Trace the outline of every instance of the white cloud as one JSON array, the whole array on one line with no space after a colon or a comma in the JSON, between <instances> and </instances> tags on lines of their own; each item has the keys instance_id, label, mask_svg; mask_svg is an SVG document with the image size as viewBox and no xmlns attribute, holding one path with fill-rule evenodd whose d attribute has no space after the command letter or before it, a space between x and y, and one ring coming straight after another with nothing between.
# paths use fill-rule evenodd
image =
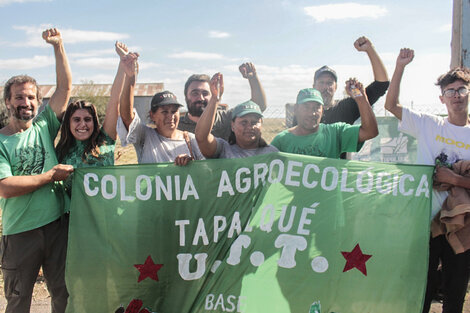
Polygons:
<instances>
[{"instance_id":1,"label":"white cloud","mask_svg":"<svg viewBox=\"0 0 470 313\"><path fill-rule=\"evenodd\" d=\"M450 22L449 24L441 25L441 26L437 28L437 32L442 33L446 32L450 32L452 29L452 25Z\"/></svg>"},{"instance_id":2,"label":"white cloud","mask_svg":"<svg viewBox=\"0 0 470 313\"><path fill-rule=\"evenodd\" d=\"M89 67L96 69L117 69L119 61L117 57L115 58L106 58L93 57L89 58L86 58L78 59L72 62L72 64L75 64L80 66Z\"/></svg>"},{"instance_id":3,"label":"white cloud","mask_svg":"<svg viewBox=\"0 0 470 313\"><path fill-rule=\"evenodd\" d=\"M18 3L35 2L50 2L53 0L0 0L0 7L8 5L14 3Z\"/></svg>"},{"instance_id":4,"label":"white cloud","mask_svg":"<svg viewBox=\"0 0 470 313\"><path fill-rule=\"evenodd\" d=\"M226 32L216 31L214 30L209 32L209 37L212 38L226 38L232 36L228 33Z\"/></svg>"},{"instance_id":5,"label":"white cloud","mask_svg":"<svg viewBox=\"0 0 470 313\"><path fill-rule=\"evenodd\" d=\"M35 56L31 58L24 58L10 59L0 60L0 69L23 70L28 70L37 68L41 68L49 66L55 64L54 58L50 56Z\"/></svg>"},{"instance_id":6,"label":"white cloud","mask_svg":"<svg viewBox=\"0 0 470 313\"><path fill-rule=\"evenodd\" d=\"M63 39L66 44L71 44L85 42L96 42L109 41L113 42L117 40L121 40L129 37L129 35L120 33L97 31L88 31L73 29L59 28ZM21 46L46 47L44 41L42 38L42 31L53 26L49 24L42 24L38 26L13 26L14 29L25 31L27 38L21 42L11 44L14 46Z\"/></svg>"},{"instance_id":7,"label":"white cloud","mask_svg":"<svg viewBox=\"0 0 470 313\"><path fill-rule=\"evenodd\" d=\"M79 52L71 52L73 53L68 52L67 54L69 58L83 58L96 57L106 55L116 55L117 58L117 55L114 49L102 49L100 50L90 50Z\"/></svg>"},{"instance_id":8,"label":"white cloud","mask_svg":"<svg viewBox=\"0 0 470 313\"><path fill-rule=\"evenodd\" d=\"M168 57L172 58L183 59L190 59L205 60L224 59L224 56L220 54L214 53L195 52L193 51L185 51L187 52L175 53L168 56Z\"/></svg>"},{"instance_id":9,"label":"white cloud","mask_svg":"<svg viewBox=\"0 0 470 313\"><path fill-rule=\"evenodd\" d=\"M140 70L144 70L152 68L160 67L161 65L157 63L151 62L140 62L139 60L139 68Z\"/></svg>"},{"instance_id":10,"label":"white cloud","mask_svg":"<svg viewBox=\"0 0 470 313\"><path fill-rule=\"evenodd\" d=\"M85 76L79 75L74 75L74 84L80 83L78 84L87 84L91 82L98 84L110 84L114 81L114 76L110 74L111 75L103 74L99 74L95 75L89 75Z\"/></svg>"},{"instance_id":11,"label":"white cloud","mask_svg":"<svg viewBox=\"0 0 470 313\"><path fill-rule=\"evenodd\" d=\"M349 2L351 3L345 3L322 5L305 7L304 10L306 14L314 18L316 22L323 22L329 20L354 19L361 18L378 18L387 14L387 10L384 6L372 5L367 5L356 3Z\"/></svg>"},{"instance_id":12,"label":"white cloud","mask_svg":"<svg viewBox=\"0 0 470 313\"><path fill-rule=\"evenodd\" d=\"M95 31L87 31L71 29L63 29L61 31L63 35L64 41L67 43L90 42L110 41L113 42L117 40L121 40L126 38L130 38L128 34L124 34L111 32Z\"/></svg>"}]
</instances>

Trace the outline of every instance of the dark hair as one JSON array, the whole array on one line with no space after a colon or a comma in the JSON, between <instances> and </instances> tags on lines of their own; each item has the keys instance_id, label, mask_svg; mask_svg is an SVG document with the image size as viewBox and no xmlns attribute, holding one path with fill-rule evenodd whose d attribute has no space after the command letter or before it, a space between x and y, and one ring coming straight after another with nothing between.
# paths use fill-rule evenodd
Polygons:
<instances>
[{"instance_id":1,"label":"dark hair","mask_svg":"<svg viewBox=\"0 0 470 313\"><path fill-rule=\"evenodd\" d=\"M469 85L470 83L470 71L468 68L464 67L457 67L452 69L448 72L438 77L436 84L436 85L441 87L441 92L448 85L453 83L458 80L462 80L465 84Z\"/></svg>"},{"instance_id":2,"label":"dark hair","mask_svg":"<svg viewBox=\"0 0 470 313\"><path fill-rule=\"evenodd\" d=\"M210 83L210 79L211 80L209 76L205 74L192 74L187 80L185 84L184 90L184 94L185 98L187 97L187 93L189 86L191 83L196 81L199 82L205 82Z\"/></svg>"},{"instance_id":3,"label":"dark hair","mask_svg":"<svg viewBox=\"0 0 470 313\"><path fill-rule=\"evenodd\" d=\"M98 158L100 153L99 146L103 144L104 140L104 136L99 136L100 132L100 127L95 106L89 102L83 100L79 100L70 103L67 107L63 119L60 130L60 138L56 148L59 163L61 162L75 143L76 140L73 136L70 130L70 120L75 111L82 109L88 110L93 119L94 129L92 134L88 140L81 158L85 163L88 155L92 155L93 157Z\"/></svg>"},{"instance_id":4,"label":"dark hair","mask_svg":"<svg viewBox=\"0 0 470 313\"><path fill-rule=\"evenodd\" d=\"M11 86L15 84L22 84L29 83L33 84L36 88L36 97L40 105L41 103L42 105L42 96L41 91L35 79L27 75L18 75L12 77L5 83L4 88L4 93L3 98L5 102L11 99Z\"/></svg>"},{"instance_id":5,"label":"dark hair","mask_svg":"<svg viewBox=\"0 0 470 313\"><path fill-rule=\"evenodd\" d=\"M228 143L231 145L236 144L236 138L235 134L232 129L228 139ZM261 137L260 136L259 146L257 147L266 147L268 145L266 141ZM234 117L232 120L233 123L237 117Z\"/></svg>"}]
</instances>

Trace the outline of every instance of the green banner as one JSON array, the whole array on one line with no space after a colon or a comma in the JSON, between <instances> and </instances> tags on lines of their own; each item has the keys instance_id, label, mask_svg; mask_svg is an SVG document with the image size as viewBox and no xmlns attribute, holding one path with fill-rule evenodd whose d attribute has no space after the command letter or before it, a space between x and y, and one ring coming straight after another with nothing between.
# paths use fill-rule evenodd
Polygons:
<instances>
[{"instance_id":1,"label":"green banner","mask_svg":"<svg viewBox=\"0 0 470 313\"><path fill-rule=\"evenodd\" d=\"M177 167L171 164L153 164L81 169L77 169L74 176L66 275L67 285L70 295L67 312L108 312L209 313L222 312L275 313L420 312L425 288L429 232L432 167L359 162L277 153L249 158L196 161L185 167Z\"/></svg>"},{"instance_id":2,"label":"green banner","mask_svg":"<svg viewBox=\"0 0 470 313\"><path fill-rule=\"evenodd\" d=\"M352 159L362 161L370 161L392 163L396 163L415 164L417 156L417 142L415 138L399 131L398 128L398 119L392 116L386 117L377 117L379 132L378 136L365 142L361 150L357 153L350 153ZM361 122L357 121L356 124Z\"/></svg>"}]
</instances>

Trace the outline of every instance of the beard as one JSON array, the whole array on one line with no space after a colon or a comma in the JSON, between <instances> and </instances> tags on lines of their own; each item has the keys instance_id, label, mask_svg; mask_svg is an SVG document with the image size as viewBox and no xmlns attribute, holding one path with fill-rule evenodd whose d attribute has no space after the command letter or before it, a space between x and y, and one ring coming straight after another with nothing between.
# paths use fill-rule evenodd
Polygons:
<instances>
[{"instance_id":1,"label":"beard","mask_svg":"<svg viewBox=\"0 0 470 313\"><path fill-rule=\"evenodd\" d=\"M328 107L332 105L333 99L333 94L331 94L327 91L323 91L325 92L322 92L322 96L324 103L324 105Z\"/></svg>"},{"instance_id":2,"label":"beard","mask_svg":"<svg viewBox=\"0 0 470 313\"><path fill-rule=\"evenodd\" d=\"M208 101L195 101L197 102L188 103L188 113L189 113L193 116L200 117L208 103L206 102Z\"/></svg>"},{"instance_id":3,"label":"beard","mask_svg":"<svg viewBox=\"0 0 470 313\"><path fill-rule=\"evenodd\" d=\"M15 109L13 108L9 109L10 114L15 118L19 120L27 122L31 120L35 117L37 112L33 111L35 110L33 108L31 114L27 114L22 112L22 110L29 109L30 109L30 107L24 106L19 106Z\"/></svg>"}]
</instances>

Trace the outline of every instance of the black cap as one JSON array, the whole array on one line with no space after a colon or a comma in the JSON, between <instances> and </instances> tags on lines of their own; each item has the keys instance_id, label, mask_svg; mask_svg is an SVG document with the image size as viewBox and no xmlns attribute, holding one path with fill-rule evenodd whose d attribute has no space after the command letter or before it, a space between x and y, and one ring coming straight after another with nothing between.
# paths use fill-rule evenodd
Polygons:
<instances>
[{"instance_id":1,"label":"black cap","mask_svg":"<svg viewBox=\"0 0 470 313\"><path fill-rule=\"evenodd\" d=\"M151 108L152 110L156 109L160 106L175 104L173 105L183 106L177 100L176 96L172 93L169 91L164 91L162 92L156 93L153 97L151 101Z\"/></svg>"},{"instance_id":2,"label":"black cap","mask_svg":"<svg viewBox=\"0 0 470 313\"><path fill-rule=\"evenodd\" d=\"M315 72L314 79L316 81L318 77L324 73L328 73L332 75L334 78L336 83L337 81L337 75L335 71L326 65L324 65L324 66L320 68Z\"/></svg>"}]
</instances>

